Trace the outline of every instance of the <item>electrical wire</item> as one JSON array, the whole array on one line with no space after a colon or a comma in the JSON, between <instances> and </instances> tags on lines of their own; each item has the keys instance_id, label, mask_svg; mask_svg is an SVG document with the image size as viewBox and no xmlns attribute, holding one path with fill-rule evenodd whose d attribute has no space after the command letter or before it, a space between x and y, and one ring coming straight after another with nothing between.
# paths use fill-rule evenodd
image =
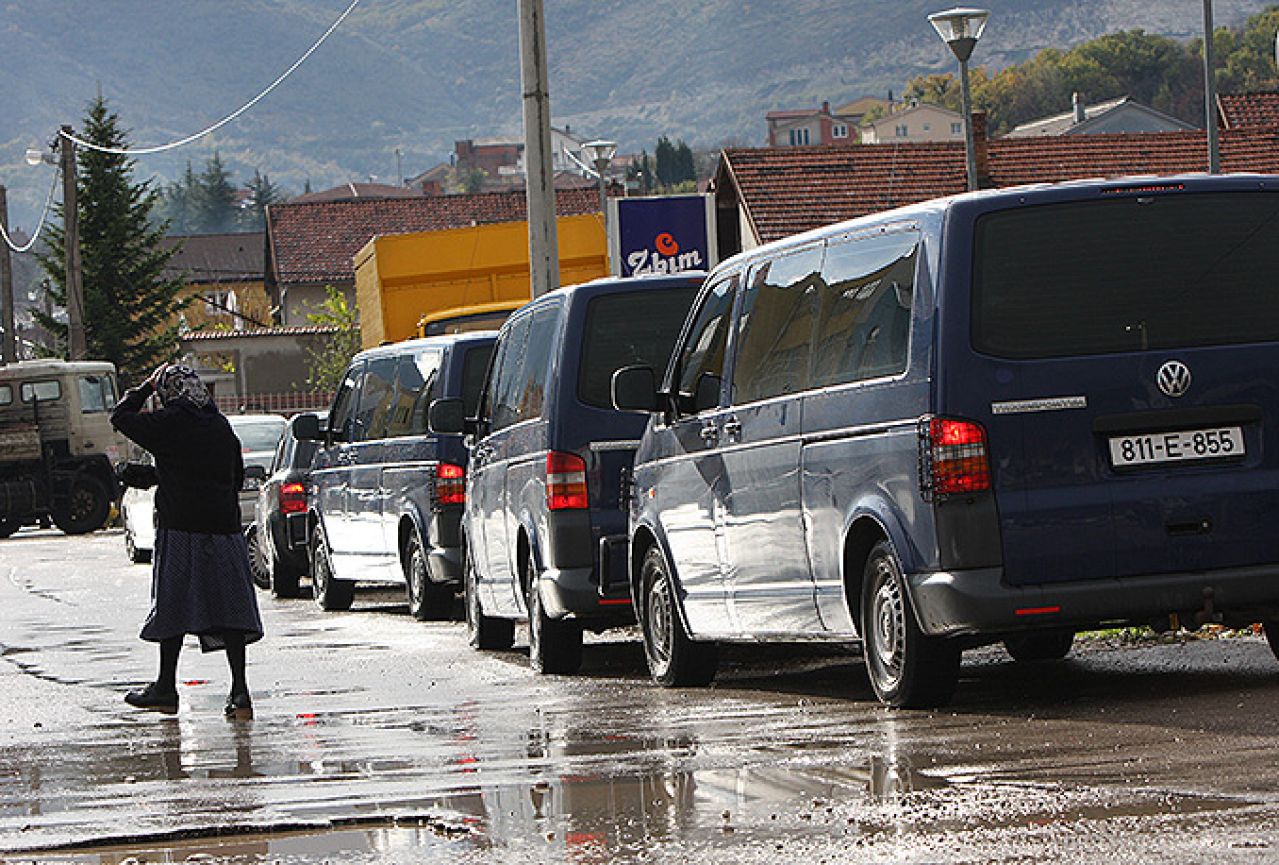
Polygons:
<instances>
[{"instance_id":1,"label":"electrical wire","mask_svg":"<svg viewBox=\"0 0 1279 865\"><path fill-rule=\"evenodd\" d=\"M350 4L317 41L295 62L259 94L236 110L215 123L198 132L167 144L138 148L121 148L102 146L85 140L65 131L59 131L59 135L84 148L104 153L129 156L153 154L181 147L209 134L231 122L250 109L269 94L309 58L328 38L363 0L353 0Z\"/></svg>"},{"instance_id":2,"label":"electrical wire","mask_svg":"<svg viewBox=\"0 0 1279 865\"><path fill-rule=\"evenodd\" d=\"M19 246L14 243L4 225L0 221L0 235L9 249L16 253L24 253L29 251L35 244L45 224L60 177L60 169L55 169L53 179L40 217L33 235L25 245Z\"/></svg>"}]
</instances>

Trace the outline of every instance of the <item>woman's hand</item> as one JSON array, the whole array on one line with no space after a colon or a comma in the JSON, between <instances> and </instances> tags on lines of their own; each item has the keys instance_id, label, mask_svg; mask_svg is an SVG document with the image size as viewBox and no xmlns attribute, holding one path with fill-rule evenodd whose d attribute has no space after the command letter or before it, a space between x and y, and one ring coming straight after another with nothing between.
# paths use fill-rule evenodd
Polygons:
<instances>
[{"instance_id":1,"label":"woman's hand","mask_svg":"<svg viewBox=\"0 0 1279 865\"><path fill-rule=\"evenodd\" d=\"M168 363L163 363L157 367L143 384L146 386L150 386L153 390L157 388L160 378L169 365Z\"/></svg>"}]
</instances>

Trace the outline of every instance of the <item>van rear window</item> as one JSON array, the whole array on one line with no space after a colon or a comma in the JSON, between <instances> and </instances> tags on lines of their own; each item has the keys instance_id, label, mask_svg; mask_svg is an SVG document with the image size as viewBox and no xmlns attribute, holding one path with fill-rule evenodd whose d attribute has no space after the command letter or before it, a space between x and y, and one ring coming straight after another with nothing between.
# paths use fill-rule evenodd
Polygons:
<instances>
[{"instance_id":1,"label":"van rear window","mask_svg":"<svg viewBox=\"0 0 1279 865\"><path fill-rule=\"evenodd\" d=\"M691 285L687 287L643 290L597 296L589 302L579 371L578 397L585 404L602 408L611 408L611 378L616 370L629 365L649 366L660 373L666 369L672 349L699 287Z\"/></svg>"},{"instance_id":2,"label":"van rear window","mask_svg":"<svg viewBox=\"0 0 1279 865\"><path fill-rule=\"evenodd\" d=\"M1244 192L1130 197L1022 209L984 215L976 224L972 297L972 339L976 350L1002 357L1027 359L1169 349L1278 340L1279 332L1279 194Z\"/></svg>"}]
</instances>

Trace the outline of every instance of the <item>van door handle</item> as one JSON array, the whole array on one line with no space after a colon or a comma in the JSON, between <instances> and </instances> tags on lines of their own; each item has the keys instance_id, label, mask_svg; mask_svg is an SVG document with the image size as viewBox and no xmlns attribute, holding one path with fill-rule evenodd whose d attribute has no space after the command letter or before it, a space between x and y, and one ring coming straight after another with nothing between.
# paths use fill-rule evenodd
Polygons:
<instances>
[{"instance_id":1,"label":"van door handle","mask_svg":"<svg viewBox=\"0 0 1279 865\"><path fill-rule=\"evenodd\" d=\"M714 421L706 421L700 430L699 435L708 446L712 446L718 442L719 436L719 431Z\"/></svg>"},{"instance_id":2,"label":"van door handle","mask_svg":"<svg viewBox=\"0 0 1279 865\"><path fill-rule=\"evenodd\" d=\"M740 441L742 432L742 424L736 417L732 417L725 421L722 428L725 436L731 441Z\"/></svg>"}]
</instances>

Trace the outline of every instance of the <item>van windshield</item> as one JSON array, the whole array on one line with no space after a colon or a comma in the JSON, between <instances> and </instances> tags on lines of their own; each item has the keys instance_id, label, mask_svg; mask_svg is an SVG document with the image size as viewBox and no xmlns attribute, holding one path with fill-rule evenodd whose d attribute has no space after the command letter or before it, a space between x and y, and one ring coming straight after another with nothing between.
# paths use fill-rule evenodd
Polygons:
<instances>
[{"instance_id":1,"label":"van windshield","mask_svg":"<svg viewBox=\"0 0 1279 865\"><path fill-rule=\"evenodd\" d=\"M1279 340L1279 193L1246 192L1142 196L1029 208L984 215L976 224L972 300L972 336L975 349L996 356L1024 359L1112 353Z\"/></svg>"},{"instance_id":2,"label":"van windshield","mask_svg":"<svg viewBox=\"0 0 1279 865\"><path fill-rule=\"evenodd\" d=\"M660 373L665 370L674 344L699 286L691 285L687 287L642 290L597 296L588 305L578 384L578 398L586 405L611 409L611 379L616 370L629 365L645 365Z\"/></svg>"}]
</instances>

